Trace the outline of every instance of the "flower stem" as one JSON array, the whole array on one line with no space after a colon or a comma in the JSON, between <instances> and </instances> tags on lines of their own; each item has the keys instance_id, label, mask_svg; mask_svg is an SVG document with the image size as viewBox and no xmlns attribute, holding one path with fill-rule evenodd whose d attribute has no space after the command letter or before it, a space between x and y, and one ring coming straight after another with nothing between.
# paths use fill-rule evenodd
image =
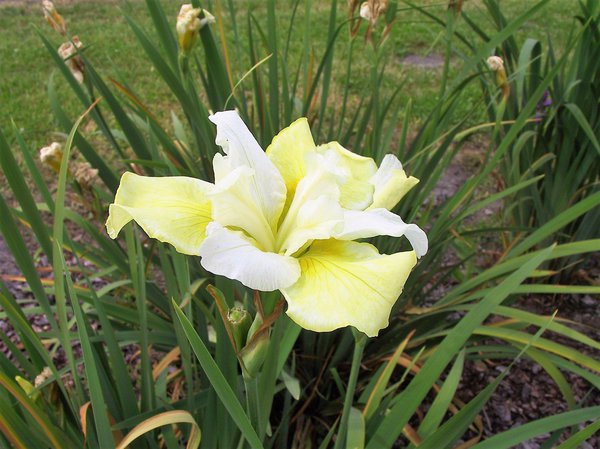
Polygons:
<instances>
[{"instance_id":1,"label":"flower stem","mask_svg":"<svg viewBox=\"0 0 600 449\"><path fill-rule=\"evenodd\" d=\"M245 377L244 380L246 393L247 411L249 417L251 422L257 433L257 434L261 435L261 421L260 400L258 392L258 377L254 378L249 378Z\"/></svg>"},{"instance_id":2,"label":"flower stem","mask_svg":"<svg viewBox=\"0 0 600 449\"><path fill-rule=\"evenodd\" d=\"M335 444L334 449L339 449L343 448L346 437L350 410L352 406L361 361L364 348L368 339L365 335L357 331L354 332L355 342L351 370L345 397L344 402L343 410L340 422L340 425Z\"/></svg>"}]
</instances>

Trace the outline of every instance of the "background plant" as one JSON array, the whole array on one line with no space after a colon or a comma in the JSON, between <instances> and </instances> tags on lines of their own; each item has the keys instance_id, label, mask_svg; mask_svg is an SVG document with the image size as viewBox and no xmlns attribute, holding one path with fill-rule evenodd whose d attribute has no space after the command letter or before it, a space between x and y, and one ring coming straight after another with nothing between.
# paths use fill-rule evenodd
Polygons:
<instances>
[{"instance_id":1,"label":"background plant","mask_svg":"<svg viewBox=\"0 0 600 449\"><path fill-rule=\"evenodd\" d=\"M289 26L281 26L276 2L268 1L264 18L250 13L243 22L233 4L214 3L215 26L202 28L199 44L186 65L180 63L173 29L175 17L164 14L160 2L145 2L155 30L152 34L126 14L133 35L178 105L167 124L124 78L105 78L94 62L94 48L81 33L85 80L81 86L56 52L59 37L43 31L40 36L55 64L91 121L87 132L74 118L80 116L64 109L58 80L51 76L47 91L58 125L68 137L55 196L49 189L29 147L16 128L9 130L25 170L20 170L6 138L0 140L3 170L17 203L15 208L0 200L1 231L31 291L22 296L1 285L0 301L25 350L1 334L13 357L0 356L2 444L6 447L111 447L135 426L149 417L148 433L132 443L132 447L175 447L191 433L185 426L152 430L153 424L183 423L190 415L202 431L202 447L347 447L390 448L402 432L417 447L450 447L471 427L481 434L477 415L508 369L466 406L455 395L465 360L528 357L539 363L555 380L571 409L566 414L526 425L479 444L483 447L510 447L536 435L551 432L556 439L565 427L598 419L600 410L577 403L563 372L577 373L598 389L600 367L595 359L540 335L547 329L595 349L600 345L555 317L542 317L502 304L508 297L530 293L598 293L598 286L550 285L539 267L544 262L600 250L598 239L547 246L558 232L600 203L599 194L585 195L542 225L525 231L520 242L487 269L474 262L479 236L501 232L496 224L472 224L467 219L485 206L531 187L539 178L507 179L507 189L482 197L480 193L486 181L528 127L541 97L569 61L568 52L547 70L506 127L468 122L485 103L475 105L472 115L464 114L463 94L487 74L482 61L548 2L540 2L477 45L457 28L470 17L449 14L431 18L443 26L446 64L431 113L422 121L414 138L408 138L413 106L399 101L403 87L387 87L389 49L394 39L378 41L382 28L372 30L377 46L363 44L362 33L351 39L345 5L332 1L327 8L326 44L315 45L312 2L292 2ZM296 117L307 114L318 142L333 139L378 161L391 147L421 183L398 207L403 218L427 226L431 247L397 305L397 317L381 338L357 344L350 330L324 334L303 332L283 315L273 325L267 357L256 381L245 386L217 304L226 309L239 302L255 316L260 303L266 317L275 309L277 295L263 295L259 303L239 285L204 273L196 259L180 255L170 247L149 241L134 227L127 227L124 246L107 238L102 223L122 171L130 170L151 175L183 174L211 179L210 162L216 149L207 111L237 106L263 145ZM451 198L436 205L431 192L468 137L481 129L490 129L502 138L489 158ZM89 191L79 191L65 203L74 185L68 175L69 153L75 150L98 170L99 182ZM30 231L52 264L53 279L39 271L24 242L18 223ZM356 76L352 57L358 52L368 53L371 65L360 97L349 89ZM423 421L410 420L431 390L438 393ZM52 372L34 391L17 383L16 375L32 382L45 366ZM27 318L42 311L48 319L48 330L36 334ZM598 427L597 421L571 437L571 446ZM397 251L398 242L383 240L376 243L384 252ZM456 284L439 298L432 296L437 285ZM161 414L171 409L188 412L168 420ZM506 318L498 326L484 321L492 314ZM335 62L341 53L346 57L341 75ZM458 256L449 266L443 257L451 251ZM484 337L493 337L508 344L488 344ZM26 183L34 183L38 195L32 196ZM459 71L450 63L461 55ZM432 16L428 9L403 5ZM218 288L210 293L204 288L211 282ZM371 370L359 372L361 359ZM289 50L301 41L301 53Z\"/></svg>"},{"instance_id":2,"label":"background plant","mask_svg":"<svg viewBox=\"0 0 600 449\"><path fill-rule=\"evenodd\" d=\"M600 6L595 2L578 2L579 9L572 18L574 25L564 53L559 56L551 39L545 44L535 39L527 39L520 48L515 39L507 39L495 52L504 58L508 70L511 92L505 103L497 96L497 88L484 76L484 85L491 98L489 113L492 120L515 120L528 100L537 99L537 107L529 123L521 132L502 166L503 177L512 184L541 173L542 178L514 196L512 206L506 210L520 229L538 227L583 198L598 191L600 163L600 145L598 139L600 132L597 93L600 88L598 72L600 68L597 57L600 39ZM600 211L595 209L587 212L564 228L557 239L564 242L582 240L597 235L600 224ZM505 16L492 1L486 5L499 28L507 22ZM542 92L538 88L541 81L559 65L550 84ZM572 272L576 258L568 258L553 268L570 267L566 275ZM503 129L495 135L498 143L504 134ZM485 33L480 32L481 38L487 39Z\"/></svg>"}]
</instances>

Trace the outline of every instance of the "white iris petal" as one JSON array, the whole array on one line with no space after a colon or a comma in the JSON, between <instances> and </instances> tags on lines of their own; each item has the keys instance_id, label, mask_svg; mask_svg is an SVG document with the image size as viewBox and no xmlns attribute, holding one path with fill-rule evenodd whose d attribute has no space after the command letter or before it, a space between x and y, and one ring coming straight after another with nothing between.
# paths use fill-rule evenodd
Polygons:
<instances>
[{"instance_id":1,"label":"white iris petal","mask_svg":"<svg viewBox=\"0 0 600 449\"><path fill-rule=\"evenodd\" d=\"M398 215L394 214L386 209L381 208L364 211L345 211L344 229L333 236L337 239L344 240L353 240L384 235L395 237L406 236L413 248L418 258L426 254L428 249L428 241L425 233L417 225L405 223Z\"/></svg>"},{"instance_id":2,"label":"white iris petal","mask_svg":"<svg viewBox=\"0 0 600 449\"><path fill-rule=\"evenodd\" d=\"M288 287L296 282L300 275L300 270L298 260L291 257L261 250L256 246L256 242L242 232L230 230L213 221L207 228L207 236L200 248L201 263L204 268L210 272L222 275L240 282L250 288L262 291L272 291Z\"/></svg>"},{"instance_id":3,"label":"white iris petal","mask_svg":"<svg viewBox=\"0 0 600 449\"><path fill-rule=\"evenodd\" d=\"M283 178L275 166L269 159L238 114L234 111L223 111L210 116L210 120L217 125L217 134L215 142L222 147L227 156L222 158L228 161L230 170L240 167L248 167L254 171L254 176L247 187L251 190L250 194L255 200L258 207L273 231L275 230L285 203L286 195L286 188ZM217 185L221 179L216 178Z\"/></svg>"}]
</instances>

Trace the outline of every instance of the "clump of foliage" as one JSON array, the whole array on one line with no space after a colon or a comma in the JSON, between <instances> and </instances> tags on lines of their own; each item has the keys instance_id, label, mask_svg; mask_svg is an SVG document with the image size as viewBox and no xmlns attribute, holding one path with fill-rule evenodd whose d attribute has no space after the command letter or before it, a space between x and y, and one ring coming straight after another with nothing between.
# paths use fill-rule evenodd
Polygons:
<instances>
[{"instance_id":1,"label":"clump of foliage","mask_svg":"<svg viewBox=\"0 0 600 449\"><path fill-rule=\"evenodd\" d=\"M504 101L498 101L497 90L490 82L484 85L493 99L490 103L490 119L500 122L505 120L509 123L520 116L523 106L530 100L537 101L536 108L507 155L506 162L501 166L503 177L509 185L534 176L543 175L538 181L517 193L506 213L513 218L519 229L541 227L582 199L592 203L600 188L600 141L600 118L598 99L600 87L600 6L594 1L579 2L579 12L573 10L574 27L561 55L557 53L551 40L544 46L539 40L527 39L520 48L514 38L508 39L497 47L497 53L504 59L509 77L507 81L510 93ZM578 218L566 225L554 239L561 242L577 241L597 237L600 226L600 209L581 207ZM489 7L491 15L500 28L507 20L500 10L491 3ZM557 270L572 265L563 273L568 277L577 258L567 258L552 266ZM500 128L495 141L501 142L506 131ZM551 83L540 87L550 75Z\"/></svg>"}]
</instances>

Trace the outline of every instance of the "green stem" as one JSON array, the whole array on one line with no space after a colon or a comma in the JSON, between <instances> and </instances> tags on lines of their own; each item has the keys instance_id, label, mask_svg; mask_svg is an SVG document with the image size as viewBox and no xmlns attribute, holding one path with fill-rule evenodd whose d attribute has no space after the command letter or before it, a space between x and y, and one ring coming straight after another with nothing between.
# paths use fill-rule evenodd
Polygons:
<instances>
[{"instance_id":1,"label":"green stem","mask_svg":"<svg viewBox=\"0 0 600 449\"><path fill-rule=\"evenodd\" d=\"M190 68L190 55L179 52L178 60L181 78L185 90L190 98L194 99L193 103L194 113L196 117L208 117L208 112L202 106L195 88L195 80ZM201 129L200 123L187 113L186 113L195 143L195 148L208 150L211 147L203 139L203 135L206 135L205 130ZM202 178L207 180L212 178L212 170L211 165L212 155L205 151L199 154L203 174Z\"/></svg>"},{"instance_id":2,"label":"green stem","mask_svg":"<svg viewBox=\"0 0 600 449\"><path fill-rule=\"evenodd\" d=\"M440 100L445 97L448 77L449 76L450 60L452 52L452 38L454 33L455 23L455 17L453 12L450 9L448 12L448 18L446 26L446 39L447 39L445 52L444 65L440 87L440 92L439 96Z\"/></svg>"},{"instance_id":3,"label":"green stem","mask_svg":"<svg viewBox=\"0 0 600 449\"><path fill-rule=\"evenodd\" d=\"M354 333L355 340L355 344L350 375L348 382L339 429L335 444L334 449L341 449L344 445L346 437L349 416L353 401L361 361L364 348L368 339L364 334L357 332Z\"/></svg>"},{"instance_id":4,"label":"green stem","mask_svg":"<svg viewBox=\"0 0 600 449\"><path fill-rule=\"evenodd\" d=\"M258 377L252 378L244 377L246 396L247 412L251 422L258 435L263 435L260 428L261 426L260 400L258 392Z\"/></svg>"}]
</instances>

